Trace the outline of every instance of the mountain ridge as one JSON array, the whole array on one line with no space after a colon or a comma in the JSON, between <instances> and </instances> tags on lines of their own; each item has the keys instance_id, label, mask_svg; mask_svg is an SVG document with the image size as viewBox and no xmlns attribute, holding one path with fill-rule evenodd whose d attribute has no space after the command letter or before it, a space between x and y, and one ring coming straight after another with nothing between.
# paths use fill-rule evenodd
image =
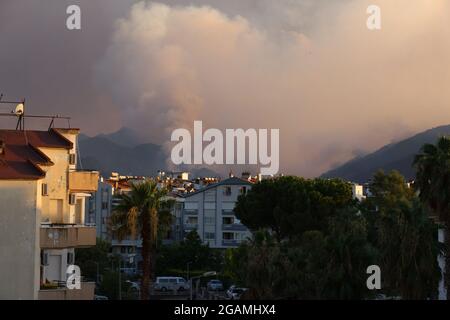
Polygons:
<instances>
[{"instance_id":1,"label":"mountain ridge","mask_svg":"<svg viewBox=\"0 0 450 320\"><path fill-rule=\"evenodd\" d=\"M397 142L388 144L373 152L364 156L356 157L341 165L322 174L321 177L328 178L342 178L347 180L361 183L369 181L377 170L381 169L387 172L395 169L405 176L407 180L414 179L415 174L412 166L414 155L418 153L423 144L428 143L435 143L440 136L445 135L450 135L450 125L442 125L416 134L410 137Z\"/></svg>"}]
</instances>

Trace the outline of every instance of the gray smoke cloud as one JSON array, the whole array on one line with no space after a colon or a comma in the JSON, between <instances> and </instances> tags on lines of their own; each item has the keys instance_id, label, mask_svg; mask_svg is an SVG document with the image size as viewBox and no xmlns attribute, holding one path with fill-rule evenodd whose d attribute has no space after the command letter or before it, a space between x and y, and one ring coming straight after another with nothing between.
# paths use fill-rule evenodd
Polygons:
<instances>
[{"instance_id":1,"label":"gray smoke cloud","mask_svg":"<svg viewBox=\"0 0 450 320\"><path fill-rule=\"evenodd\" d=\"M446 15L450 10L450 3L445 0L377 0L382 12L382 31L369 31L366 27L366 8L373 2L363 0L331 1L207 0L147 2L127 1L79 1L84 17L85 28L80 33L70 33L63 29L65 6L77 1L63 1L52 7L49 0L37 2L7 0L0 3L0 65L4 68L0 81L0 90L16 96L29 95L34 107L46 112L75 113L75 118L89 134L113 129L123 125L136 128L153 142L167 144L172 129L182 127L191 128L193 120L203 120L205 126L217 128L280 128L281 144L281 172L313 176L364 151L370 151L407 134L450 122L450 91L448 87L450 76L450 27Z\"/></svg>"}]
</instances>

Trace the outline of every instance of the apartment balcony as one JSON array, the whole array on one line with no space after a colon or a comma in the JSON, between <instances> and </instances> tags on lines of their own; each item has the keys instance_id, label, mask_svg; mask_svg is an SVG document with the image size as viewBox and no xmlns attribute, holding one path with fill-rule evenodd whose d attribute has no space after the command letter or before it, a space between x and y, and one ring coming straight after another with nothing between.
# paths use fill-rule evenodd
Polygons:
<instances>
[{"instance_id":1,"label":"apartment balcony","mask_svg":"<svg viewBox=\"0 0 450 320\"><path fill-rule=\"evenodd\" d=\"M198 224L186 223L184 225L184 229L187 230L191 230L198 229Z\"/></svg>"},{"instance_id":2,"label":"apartment balcony","mask_svg":"<svg viewBox=\"0 0 450 320\"><path fill-rule=\"evenodd\" d=\"M225 216L234 216L234 211L232 210L222 210L222 215Z\"/></svg>"},{"instance_id":3,"label":"apartment balcony","mask_svg":"<svg viewBox=\"0 0 450 320\"><path fill-rule=\"evenodd\" d=\"M225 231L248 231L247 227L241 224L223 224L222 226L222 230Z\"/></svg>"},{"instance_id":4,"label":"apartment balcony","mask_svg":"<svg viewBox=\"0 0 450 320\"><path fill-rule=\"evenodd\" d=\"M76 170L78 171L69 171L69 187L70 191L75 192L93 192L97 191L98 187L99 171L82 171Z\"/></svg>"},{"instance_id":5,"label":"apartment balcony","mask_svg":"<svg viewBox=\"0 0 450 320\"><path fill-rule=\"evenodd\" d=\"M194 209L185 209L184 211L184 215L198 215L198 210Z\"/></svg>"},{"instance_id":6,"label":"apartment balcony","mask_svg":"<svg viewBox=\"0 0 450 320\"><path fill-rule=\"evenodd\" d=\"M81 289L68 289L64 283L59 283L52 286L51 284L45 288L42 286L38 293L38 299L41 300L94 300L95 282L81 282Z\"/></svg>"},{"instance_id":7,"label":"apartment balcony","mask_svg":"<svg viewBox=\"0 0 450 320\"><path fill-rule=\"evenodd\" d=\"M223 239L222 241L222 245L228 247L238 247L240 245L241 241L237 240L235 240Z\"/></svg>"},{"instance_id":8,"label":"apartment balcony","mask_svg":"<svg viewBox=\"0 0 450 320\"><path fill-rule=\"evenodd\" d=\"M56 225L41 225L40 232L40 247L43 249L52 249L76 247L88 247L95 246L96 242L96 230L95 226L75 225Z\"/></svg>"}]
</instances>

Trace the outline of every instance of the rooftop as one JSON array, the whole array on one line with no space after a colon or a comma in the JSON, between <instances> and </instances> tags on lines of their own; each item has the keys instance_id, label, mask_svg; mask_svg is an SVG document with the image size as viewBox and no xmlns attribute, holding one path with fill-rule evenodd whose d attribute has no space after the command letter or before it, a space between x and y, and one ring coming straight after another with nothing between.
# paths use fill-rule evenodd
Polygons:
<instances>
[{"instance_id":1,"label":"rooftop","mask_svg":"<svg viewBox=\"0 0 450 320\"><path fill-rule=\"evenodd\" d=\"M38 165L53 165L52 161L38 148L56 148L71 149L73 146L71 142L64 137L55 129L51 129L47 131L27 130L0 130L0 140L3 144L3 149L0 154L0 180L35 180L45 177L45 172L40 169Z\"/></svg>"}]
</instances>

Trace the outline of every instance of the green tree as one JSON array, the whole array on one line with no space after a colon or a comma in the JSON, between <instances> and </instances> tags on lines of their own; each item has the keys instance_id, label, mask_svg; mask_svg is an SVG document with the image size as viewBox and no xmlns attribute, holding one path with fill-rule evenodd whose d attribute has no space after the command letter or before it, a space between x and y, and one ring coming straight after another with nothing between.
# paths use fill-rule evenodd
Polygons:
<instances>
[{"instance_id":1,"label":"green tree","mask_svg":"<svg viewBox=\"0 0 450 320\"><path fill-rule=\"evenodd\" d=\"M419 196L422 201L428 205L434 212L438 214L441 220L446 223L450 223L450 137L441 137L435 145L431 144L425 144L421 149L420 153L415 156L414 165L416 169L416 176L415 185L419 191Z\"/></svg>"},{"instance_id":2,"label":"green tree","mask_svg":"<svg viewBox=\"0 0 450 320\"><path fill-rule=\"evenodd\" d=\"M162 227L159 221L163 221L170 224L170 207L173 203L167 199L167 190L162 188L158 188L157 183L151 179L144 182L131 184L131 192L122 194L117 197L118 203L114 210L112 217L113 230L120 240L124 239L128 235L135 236L139 231L142 241L142 264L143 270L142 275L141 298L146 301L149 298L150 288L150 283L155 271L156 261L156 251L158 235Z\"/></svg>"},{"instance_id":3,"label":"green tree","mask_svg":"<svg viewBox=\"0 0 450 320\"><path fill-rule=\"evenodd\" d=\"M185 240L179 243L161 246L158 248L157 269L158 274L172 274L176 271L183 271L187 272L187 268L188 262L191 273L197 271L208 271L213 270L218 271L222 268L221 264L223 259L221 250L211 249L208 245L203 243L196 230L193 230L187 234Z\"/></svg>"},{"instance_id":4,"label":"green tree","mask_svg":"<svg viewBox=\"0 0 450 320\"><path fill-rule=\"evenodd\" d=\"M423 299L436 297L440 274L437 258L440 248L437 238L437 226L430 220L426 211L404 179L398 172L394 171L388 174L380 171L375 174L370 186L373 196L367 199L362 206L367 220L372 222L372 227L374 231L374 245L379 249L379 264L382 270L383 290L387 295L399 295L405 299Z\"/></svg>"},{"instance_id":5,"label":"green tree","mask_svg":"<svg viewBox=\"0 0 450 320\"><path fill-rule=\"evenodd\" d=\"M109 255L111 251L111 244L108 242L100 238L96 238L96 244L94 247L84 248L76 248L75 250L76 264L79 266L83 276L90 279L94 279L98 282L97 275L97 271L100 277L104 272L110 265L110 259Z\"/></svg>"},{"instance_id":6,"label":"green tree","mask_svg":"<svg viewBox=\"0 0 450 320\"><path fill-rule=\"evenodd\" d=\"M310 180L289 176L274 179L264 180L254 185L248 193L240 196L235 208L236 216L247 226L252 230L270 229L278 241L288 238L294 238L300 236L306 230L322 230L325 226L324 219L333 216L341 209L353 204L351 184L338 179L316 179Z\"/></svg>"},{"instance_id":7,"label":"green tree","mask_svg":"<svg viewBox=\"0 0 450 320\"><path fill-rule=\"evenodd\" d=\"M445 282L447 290L447 299L450 295L450 137L440 137L436 144L425 144L416 156L414 160L414 165L416 169L416 176L415 185L419 192L420 199L437 215L442 223L446 226L445 231L445 257L446 261L445 266Z\"/></svg>"},{"instance_id":8,"label":"green tree","mask_svg":"<svg viewBox=\"0 0 450 320\"><path fill-rule=\"evenodd\" d=\"M353 208L349 208L340 212L337 216L330 218L326 240L327 248L327 262L326 269L323 273L327 278L325 286L325 296L329 299L360 299L372 296L372 292L368 290L366 283L367 275L366 271L368 266L374 264L378 253L374 246L368 241L367 220Z\"/></svg>"}]
</instances>

